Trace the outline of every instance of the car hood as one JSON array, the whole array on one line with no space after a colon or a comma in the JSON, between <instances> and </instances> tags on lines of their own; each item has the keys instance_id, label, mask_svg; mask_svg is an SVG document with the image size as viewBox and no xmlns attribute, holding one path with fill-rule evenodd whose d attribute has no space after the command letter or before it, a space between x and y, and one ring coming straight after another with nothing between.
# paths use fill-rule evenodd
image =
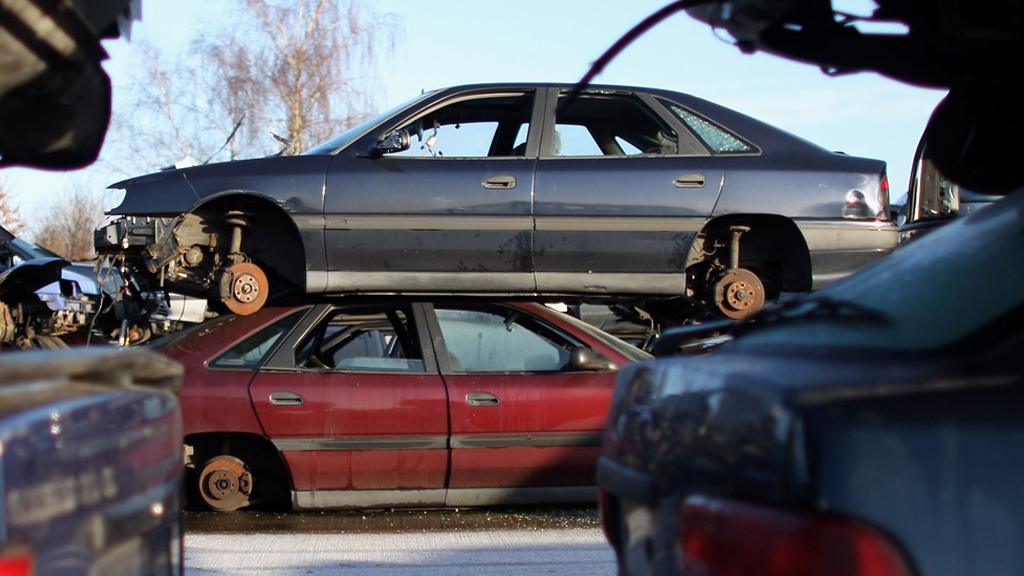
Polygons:
<instances>
[{"instance_id":1,"label":"car hood","mask_svg":"<svg viewBox=\"0 0 1024 576\"><path fill-rule=\"evenodd\" d=\"M9 303L17 302L34 294L36 290L60 279L62 268L68 264L65 260L58 258L36 258L16 265L0 274L0 300Z\"/></svg>"}]
</instances>

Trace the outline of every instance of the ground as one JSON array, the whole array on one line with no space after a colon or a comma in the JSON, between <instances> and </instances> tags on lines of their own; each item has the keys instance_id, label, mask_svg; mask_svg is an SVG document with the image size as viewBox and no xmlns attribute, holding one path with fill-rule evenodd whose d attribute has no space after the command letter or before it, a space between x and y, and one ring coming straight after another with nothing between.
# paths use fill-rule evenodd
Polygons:
<instances>
[{"instance_id":1,"label":"ground","mask_svg":"<svg viewBox=\"0 0 1024 576\"><path fill-rule=\"evenodd\" d=\"M595 508L547 507L498 510L405 511L360 513L289 513L245 512L222 514L189 512L186 516L185 560L187 576L245 574L323 576L329 575L398 574L410 576L514 575L602 576L615 574L614 554L601 533Z\"/></svg>"}]
</instances>

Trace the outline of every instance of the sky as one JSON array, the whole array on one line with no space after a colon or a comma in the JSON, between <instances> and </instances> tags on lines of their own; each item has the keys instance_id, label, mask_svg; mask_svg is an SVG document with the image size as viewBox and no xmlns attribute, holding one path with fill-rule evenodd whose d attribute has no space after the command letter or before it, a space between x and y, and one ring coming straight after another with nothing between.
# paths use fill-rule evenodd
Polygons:
<instances>
[{"instance_id":1,"label":"sky","mask_svg":"<svg viewBox=\"0 0 1024 576\"><path fill-rule=\"evenodd\" d=\"M635 42L600 75L595 82L662 88L692 94L753 116L834 151L886 160L894 199L906 190L913 154L929 115L945 92L918 88L870 73L829 78L816 67L764 54L745 55L705 25L680 12ZM363 0L365 6L387 16L400 33L395 52L380 59L372 83L380 111L430 89L477 82L575 82L596 58L633 25L670 0L431 0ZM142 21L134 23L130 37L150 41L172 58L189 58L188 45L195 34L216 33L217 28L231 25L228 0L148 0L142 3ZM94 166L73 172L50 172L27 169L3 169L0 178L24 219L30 226L60 194L78 187L96 190L109 209L119 202L119 192L104 192L106 186L129 175L112 171L108 147ZM144 65L133 57L131 40L121 39L104 43L112 58L104 64L113 82L115 109L123 102L132 66ZM837 0L846 11L863 11L872 4L866 0Z\"/></svg>"}]
</instances>

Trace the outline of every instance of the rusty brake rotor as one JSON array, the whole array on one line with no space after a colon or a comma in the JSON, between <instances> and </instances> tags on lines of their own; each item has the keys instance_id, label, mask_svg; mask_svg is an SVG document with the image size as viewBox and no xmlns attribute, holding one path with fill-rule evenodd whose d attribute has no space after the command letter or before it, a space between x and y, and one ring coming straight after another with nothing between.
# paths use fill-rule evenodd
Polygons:
<instances>
[{"instance_id":1,"label":"rusty brake rotor","mask_svg":"<svg viewBox=\"0 0 1024 576\"><path fill-rule=\"evenodd\" d=\"M727 317L738 320L747 318L761 310L765 301L765 295L764 286L755 273L743 268L729 269L718 281L715 285L714 294L714 302L718 309Z\"/></svg>"},{"instance_id":2,"label":"rusty brake rotor","mask_svg":"<svg viewBox=\"0 0 1024 576\"><path fill-rule=\"evenodd\" d=\"M229 266L222 274L219 287L221 300L229 310L240 315L250 315L261 309L268 299L269 283L266 275L258 265L248 262L243 262Z\"/></svg>"}]
</instances>

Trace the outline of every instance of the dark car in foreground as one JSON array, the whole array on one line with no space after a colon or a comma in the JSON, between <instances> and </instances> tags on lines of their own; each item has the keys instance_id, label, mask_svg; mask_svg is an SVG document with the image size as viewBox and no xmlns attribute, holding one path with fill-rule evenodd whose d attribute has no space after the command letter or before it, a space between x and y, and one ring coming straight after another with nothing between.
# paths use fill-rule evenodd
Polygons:
<instances>
[{"instance_id":1,"label":"dark car in foreground","mask_svg":"<svg viewBox=\"0 0 1024 576\"><path fill-rule=\"evenodd\" d=\"M181 415L174 391L180 382L181 367L155 354L138 351L69 350L60 352L30 352L1 356L0 371L0 574L7 576L145 574L150 575L177 575L183 572L181 500Z\"/></svg>"},{"instance_id":2,"label":"dark car in foreground","mask_svg":"<svg viewBox=\"0 0 1024 576\"><path fill-rule=\"evenodd\" d=\"M778 310L758 315L755 327L706 357L665 359L631 366L620 374L605 434L598 474L605 529L618 557L621 574L730 574L1015 575L1024 572L1024 467L1020 464L1024 448L1024 379L1020 359L1024 346L1024 265L1024 193L1013 193L992 206L943 227L854 276Z\"/></svg>"},{"instance_id":3,"label":"dark car in foreground","mask_svg":"<svg viewBox=\"0 0 1024 576\"><path fill-rule=\"evenodd\" d=\"M688 296L734 318L748 316L780 292L808 291L843 276L889 252L896 245L896 229L889 217L885 163L831 152L747 116L693 96L664 90L594 85L569 101L569 86L549 84L496 84L462 86L428 92L300 155L197 166L142 176L111 185L126 192L124 201L110 213L121 217L95 232L98 253L125 259L130 270L152 288L165 287L197 296L212 296L239 314L253 313L273 295L331 293Z\"/></svg>"},{"instance_id":4,"label":"dark car in foreground","mask_svg":"<svg viewBox=\"0 0 1024 576\"><path fill-rule=\"evenodd\" d=\"M294 508L459 507L522 503L594 501L594 473L600 437L617 367L650 356L580 321L538 304L446 300L350 299L297 307L268 307L250 316L226 315L158 342L156 349L186 366L186 377L181 394L190 491L210 508L225 512L266 500L290 499Z\"/></svg>"}]
</instances>

